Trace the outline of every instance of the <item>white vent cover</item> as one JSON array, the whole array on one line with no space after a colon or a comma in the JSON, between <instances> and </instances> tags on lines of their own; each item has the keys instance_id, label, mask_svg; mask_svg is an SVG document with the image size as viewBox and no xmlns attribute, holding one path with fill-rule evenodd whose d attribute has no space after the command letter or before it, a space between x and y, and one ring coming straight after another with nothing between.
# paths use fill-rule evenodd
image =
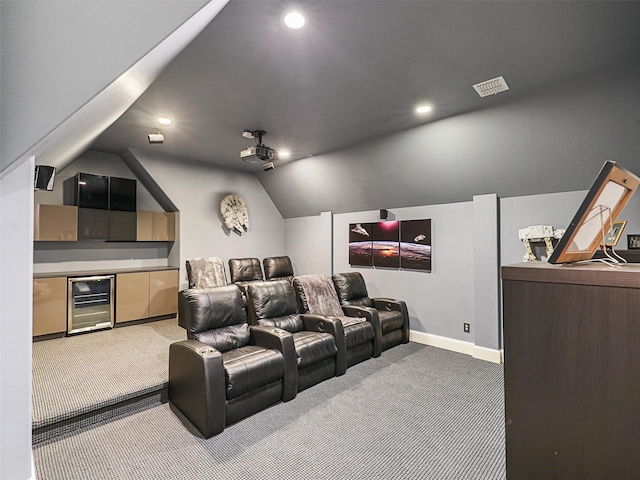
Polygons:
<instances>
[{"instance_id":1,"label":"white vent cover","mask_svg":"<svg viewBox=\"0 0 640 480\"><path fill-rule=\"evenodd\" d=\"M495 95L501 92L509 90L509 87L503 77L501 76L473 85L473 87L479 95L481 97L485 97L491 95Z\"/></svg>"}]
</instances>

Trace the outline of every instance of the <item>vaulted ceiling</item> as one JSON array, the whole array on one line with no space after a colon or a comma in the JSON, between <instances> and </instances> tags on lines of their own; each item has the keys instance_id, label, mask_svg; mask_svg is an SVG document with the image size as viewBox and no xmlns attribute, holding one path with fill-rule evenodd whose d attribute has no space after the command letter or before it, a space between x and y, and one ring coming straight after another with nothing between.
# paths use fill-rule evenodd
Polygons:
<instances>
[{"instance_id":1,"label":"vaulted ceiling","mask_svg":"<svg viewBox=\"0 0 640 480\"><path fill-rule=\"evenodd\" d=\"M261 167L241 161L239 151L254 143L241 136L244 130L265 129L264 143L279 150L290 149L292 161L364 143L388 134L469 111L486 108L517 97L522 97L553 84L637 61L640 57L640 2L586 1L498 1L314 0L295 2L307 19L306 25L297 31L287 28L281 19L292 2L231 0L205 30L172 62L133 106L99 136L91 148L117 153L132 147L249 171L261 171ZM503 75L511 90L481 99L471 85ZM158 127L165 137L164 145L149 145L146 135ZM420 103L432 104L433 112L424 116L415 115L414 107ZM157 125L157 115L168 115L174 122L169 128Z\"/></svg>"}]
</instances>

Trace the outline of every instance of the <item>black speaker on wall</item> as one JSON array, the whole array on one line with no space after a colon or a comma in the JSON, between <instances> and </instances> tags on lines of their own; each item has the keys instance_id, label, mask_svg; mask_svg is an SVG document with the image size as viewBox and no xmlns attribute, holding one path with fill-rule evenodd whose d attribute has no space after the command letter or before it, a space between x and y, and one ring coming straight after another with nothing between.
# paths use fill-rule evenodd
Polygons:
<instances>
[{"instance_id":1,"label":"black speaker on wall","mask_svg":"<svg viewBox=\"0 0 640 480\"><path fill-rule=\"evenodd\" d=\"M41 190L52 191L54 188L54 183L56 168L52 166L40 165L36 165L35 167L34 190Z\"/></svg>"},{"instance_id":2,"label":"black speaker on wall","mask_svg":"<svg viewBox=\"0 0 640 480\"><path fill-rule=\"evenodd\" d=\"M385 209L380 209L380 215L379 213L380 219L381 220L387 220L388 216L388 211Z\"/></svg>"}]
</instances>

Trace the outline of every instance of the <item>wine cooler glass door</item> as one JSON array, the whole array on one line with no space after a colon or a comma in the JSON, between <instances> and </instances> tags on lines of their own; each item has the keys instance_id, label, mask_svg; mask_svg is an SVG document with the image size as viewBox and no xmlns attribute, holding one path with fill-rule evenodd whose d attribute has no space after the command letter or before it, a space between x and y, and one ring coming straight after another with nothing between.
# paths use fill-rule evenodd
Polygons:
<instances>
[{"instance_id":1,"label":"wine cooler glass door","mask_svg":"<svg viewBox=\"0 0 640 480\"><path fill-rule=\"evenodd\" d=\"M70 278L68 292L69 297L68 308L68 334L77 333L106 328L112 328L114 323L113 296L114 275L99 276L76 278Z\"/></svg>"}]
</instances>

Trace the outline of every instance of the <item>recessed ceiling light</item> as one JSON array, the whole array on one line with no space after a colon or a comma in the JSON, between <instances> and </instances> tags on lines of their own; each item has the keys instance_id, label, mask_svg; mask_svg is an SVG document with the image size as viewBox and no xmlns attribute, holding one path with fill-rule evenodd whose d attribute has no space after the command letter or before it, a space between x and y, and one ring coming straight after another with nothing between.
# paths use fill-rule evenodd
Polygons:
<instances>
[{"instance_id":1,"label":"recessed ceiling light","mask_svg":"<svg viewBox=\"0 0 640 480\"><path fill-rule=\"evenodd\" d=\"M432 107L429 105L421 105L417 107L416 106L415 112L419 114L424 114L428 113L432 111Z\"/></svg>"},{"instance_id":2,"label":"recessed ceiling light","mask_svg":"<svg viewBox=\"0 0 640 480\"><path fill-rule=\"evenodd\" d=\"M291 11L285 15L284 20L285 24L290 28L294 29L298 29L305 25L305 17L300 13L295 11Z\"/></svg>"},{"instance_id":3,"label":"recessed ceiling light","mask_svg":"<svg viewBox=\"0 0 640 480\"><path fill-rule=\"evenodd\" d=\"M161 125L166 126L168 126L172 124L172 120L169 118L165 116L161 116L157 118L157 122Z\"/></svg>"},{"instance_id":4,"label":"recessed ceiling light","mask_svg":"<svg viewBox=\"0 0 640 480\"><path fill-rule=\"evenodd\" d=\"M290 155L290 151L286 150L279 150L279 157L282 158L289 158L291 154Z\"/></svg>"}]
</instances>

